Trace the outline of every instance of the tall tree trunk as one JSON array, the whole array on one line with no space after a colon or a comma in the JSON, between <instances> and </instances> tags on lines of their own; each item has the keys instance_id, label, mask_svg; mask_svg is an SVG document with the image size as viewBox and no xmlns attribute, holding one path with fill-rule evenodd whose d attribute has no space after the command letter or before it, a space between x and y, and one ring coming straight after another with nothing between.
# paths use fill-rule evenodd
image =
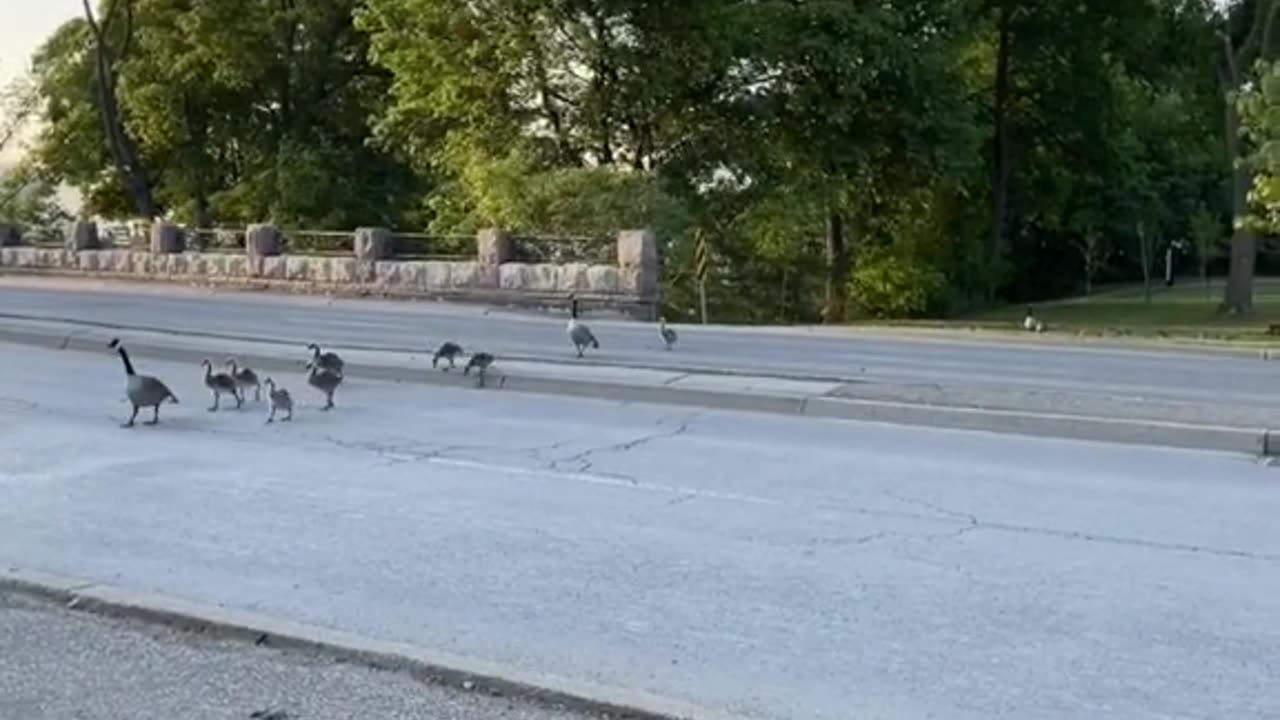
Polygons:
<instances>
[{"instance_id":1,"label":"tall tree trunk","mask_svg":"<svg viewBox=\"0 0 1280 720\"><path fill-rule=\"evenodd\" d=\"M95 74L100 117L116 169L140 216L149 219L156 217L157 207L152 190L151 180L141 161L136 142L124 123L116 92L117 60L110 46L107 33L119 7L118 0L111 1L103 22L99 25L88 0L82 0L82 8L94 39ZM123 0L126 16L125 39L126 49L132 35L132 0Z\"/></svg>"},{"instance_id":2,"label":"tall tree trunk","mask_svg":"<svg viewBox=\"0 0 1280 720\"><path fill-rule=\"evenodd\" d=\"M1010 74L1011 37L1010 12L1007 5L1002 5L998 25L999 37L993 109L994 132L992 140L991 185L992 189L991 224L988 261L993 267L1004 257L1011 172L1010 144L1008 122L1008 108L1011 85ZM988 301L994 294L994 286L988 288Z\"/></svg>"},{"instance_id":3,"label":"tall tree trunk","mask_svg":"<svg viewBox=\"0 0 1280 720\"><path fill-rule=\"evenodd\" d=\"M827 220L826 237L826 245L828 265L828 275L826 285L826 305L824 311L824 322L828 324L843 323L847 320L848 286L851 267L844 220L838 212L831 212Z\"/></svg>"},{"instance_id":4,"label":"tall tree trunk","mask_svg":"<svg viewBox=\"0 0 1280 720\"><path fill-rule=\"evenodd\" d=\"M1247 316L1253 312L1253 284L1258 246L1257 234L1240 227L1240 221L1249 215L1248 194L1252 187L1254 174L1243 162L1239 137L1240 119L1232 94L1242 86L1256 59L1272 57L1273 32L1280 14L1280 0L1256 0L1253 7L1252 20L1247 33L1237 47L1226 33L1220 34L1224 51L1218 68L1225 109L1224 131L1227 156L1233 165L1232 180L1233 224L1235 228L1231 239L1230 266L1221 310L1232 315Z\"/></svg>"},{"instance_id":5,"label":"tall tree trunk","mask_svg":"<svg viewBox=\"0 0 1280 720\"><path fill-rule=\"evenodd\" d=\"M1253 310L1253 283L1259 239L1253 231L1240 227L1240 222L1249 214L1248 197L1254 178L1252 170L1245 163L1237 163L1232 173L1233 233L1230 243L1230 264L1221 311L1236 316L1249 316ZM1239 134L1239 116L1234 104L1228 100L1226 104L1226 141L1228 157L1238 161L1241 157Z\"/></svg>"}]
</instances>

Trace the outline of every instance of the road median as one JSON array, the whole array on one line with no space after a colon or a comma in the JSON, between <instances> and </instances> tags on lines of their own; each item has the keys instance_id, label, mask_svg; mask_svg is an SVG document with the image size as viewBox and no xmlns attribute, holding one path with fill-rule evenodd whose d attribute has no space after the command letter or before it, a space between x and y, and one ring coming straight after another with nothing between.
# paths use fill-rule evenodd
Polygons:
<instances>
[{"instance_id":1,"label":"road median","mask_svg":"<svg viewBox=\"0 0 1280 720\"><path fill-rule=\"evenodd\" d=\"M896 390L873 380L855 382L756 375L717 373L505 359L501 355L490 374L489 390L763 413L1130 444L1150 445L1268 456L1278 453L1267 425L1164 420L1157 417L1125 416L1116 405L1095 405L1096 412L1061 412L1009 402L1002 406L905 401L891 396ZM264 373L302 372L308 351L294 344L104 327L53 321L7 320L0 325L0 341L52 350L107 353L106 341L119 334L137 357L195 364L207 357L217 362L231 355ZM475 377L464 377L460 368L448 373L431 367L430 353L337 349L343 354L349 378L460 387L474 387Z\"/></svg>"}]
</instances>

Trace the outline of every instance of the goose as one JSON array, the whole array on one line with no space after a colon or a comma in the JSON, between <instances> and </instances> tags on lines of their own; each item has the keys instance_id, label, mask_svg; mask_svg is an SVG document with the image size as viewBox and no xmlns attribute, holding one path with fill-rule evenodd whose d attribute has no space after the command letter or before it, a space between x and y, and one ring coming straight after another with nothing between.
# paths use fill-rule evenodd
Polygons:
<instances>
[{"instance_id":1,"label":"goose","mask_svg":"<svg viewBox=\"0 0 1280 720\"><path fill-rule=\"evenodd\" d=\"M261 383L256 373L251 369L246 367L240 368L237 362L234 358L228 358L226 363L230 371L230 374L236 382L242 393L246 392L248 388L252 387L255 391L254 402L261 402Z\"/></svg>"},{"instance_id":2,"label":"goose","mask_svg":"<svg viewBox=\"0 0 1280 720\"><path fill-rule=\"evenodd\" d=\"M455 367L456 358L464 352L463 348L456 343L450 341L442 344L436 351L433 357L432 362L433 369L437 367L440 360L444 359L448 361L449 365L445 370L446 371Z\"/></svg>"},{"instance_id":3,"label":"goose","mask_svg":"<svg viewBox=\"0 0 1280 720\"><path fill-rule=\"evenodd\" d=\"M201 362L205 370L204 383L213 395L213 405L207 409L211 412L217 411L220 406L220 398L223 393L231 394L236 401L238 410L243 405L243 399L236 382L231 375L224 373L212 373L212 362L207 358Z\"/></svg>"},{"instance_id":4,"label":"goose","mask_svg":"<svg viewBox=\"0 0 1280 720\"><path fill-rule=\"evenodd\" d=\"M159 408L167 399L178 405L178 399L164 383L155 377L137 374L125 348L118 338L111 340L107 347L115 350L122 360L126 376L126 396L132 407L131 417L121 426L128 428L133 427L140 408L149 407L153 409L153 420L143 422L147 425L155 425L159 423Z\"/></svg>"},{"instance_id":5,"label":"goose","mask_svg":"<svg viewBox=\"0 0 1280 720\"><path fill-rule=\"evenodd\" d=\"M468 375L473 368L478 370L478 387L484 387L485 383L485 375L487 370L493 363L495 359L492 354L485 352L479 352L472 355L464 369L464 375Z\"/></svg>"},{"instance_id":6,"label":"goose","mask_svg":"<svg viewBox=\"0 0 1280 720\"><path fill-rule=\"evenodd\" d=\"M1044 328L1044 323L1036 317L1032 306L1028 305L1026 313L1023 322L1024 329L1030 332L1043 332Z\"/></svg>"},{"instance_id":7,"label":"goose","mask_svg":"<svg viewBox=\"0 0 1280 720\"><path fill-rule=\"evenodd\" d=\"M324 393L326 397L326 405L321 409L327 411L334 407L333 394L343 381L342 373L323 368L314 363L308 363L307 368L309 372L307 383Z\"/></svg>"},{"instance_id":8,"label":"goose","mask_svg":"<svg viewBox=\"0 0 1280 720\"><path fill-rule=\"evenodd\" d=\"M278 388L274 380L268 376L264 382L268 390L268 397L270 404L270 413L266 423L273 423L277 412L282 412L286 415L282 418L282 422L291 421L293 406L291 397L287 389Z\"/></svg>"},{"instance_id":9,"label":"goose","mask_svg":"<svg viewBox=\"0 0 1280 720\"><path fill-rule=\"evenodd\" d=\"M589 346L595 349L599 349L599 343L590 329L584 324L578 322L578 301L575 295L570 295L571 307L571 316L566 329L568 336L573 343L579 358L583 357L584 349Z\"/></svg>"},{"instance_id":10,"label":"goose","mask_svg":"<svg viewBox=\"0 0 1280 720\"><path fill-rule=\"evenodd\" d=\"M659 332L662 339L665 345L665 349L669 351L672 350L677 341L678 336L675 330L668 327L666 323L665 317L660 317Z\"/></svg>"},{"instance_id":11,"label":"goose","mask_svg":"<svg viewBox=\"0 0 1280 720\"><path fill-rule=\"evenodd\" d=\"M312 362L317 365L320 369L332 371L338 374L342 374L344 366L343 360L334 352L321 352L321 348L317 344L313 343L308 345L313 354Z\"/></svg>"}]
</instances>

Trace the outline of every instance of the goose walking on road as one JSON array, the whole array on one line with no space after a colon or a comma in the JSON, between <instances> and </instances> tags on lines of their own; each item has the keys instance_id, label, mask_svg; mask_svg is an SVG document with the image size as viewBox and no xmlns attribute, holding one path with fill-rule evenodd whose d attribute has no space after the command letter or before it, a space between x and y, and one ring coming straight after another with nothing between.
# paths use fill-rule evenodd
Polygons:
<instances>
[{"instance_id":1,"label":"goose walking on road","mask_svg":"<svg viewBox=\"0 0 1280 720\"><path fill-rule=\"evenodd\" d=\"M333 396L335 391L343 382L343 374L322 368L314 363L308 363L307 367L309 374L307 379L308 384L325 394L326 403L321 409L326 412L334 407Z\"/></svg>"},{"instance_id":2,"label":"goose walking on road","mask_svg":"<svg viewBox=\"0 0 1280 720\"><path fill-rule=\"evenodd\" d=\"M331 371L340 375L343 373L344 365L344 361L334 352L322 352L320 347L316 343L308 344L308 349L312 351L312 363L316 365L321 369Z\"/></svg>"},{"instance_id":3,"label":"goose walking on road","mask_svg":"<svg viewBox=\"0 0 1280 720\"><path fill-rule=\"evenodd\" d=\"M253 388L255 392L254 401L261 402L261 383L256 373L248 367L240 368L237 362L234 358L229 358L226 363L231 375L240 389L242 394L246 393L248 388Z\"/></svg>"},{"instance_id":4,"label":"goose walking on road","mask_svg":"<svg viewBox=\"0 0 1280 720\"><path fill-rule=\"evenodd\" d=\"M669 328L666 323L665 318L660 318L659 330L660 336L664 343L666 350L671 351L676 344L678 337L677 332L673 329Z\"/></svg>"},{"instance_id":5,"label":"goose walking on road","mask_svg":"<svg viewBox=\"0 0 1280 720\"><path fill-rule=\"evenodd\" d=\"M433 355L432 364L433 368L437 367L440 360L444 359L448 361L448 367L444 369L447 371L454 368L458 356L462 355L464 351L462 347L455 342L447 341L440 346Z\"/></svg>"},{"instance_id":6,"label":"goose walking on road","mask_svg":"<svg viewBox=\"0 0 1280 720\"><path fill-rule=\"evenodd\" d=\"M464 375L468 375L472 369L478 370L478 387L485 387L486 372L493 363L495 359L492 354L485 352L479 352L472 355L464 369Z\"/></svg>"},{"instance_id":7,"label":"goose walking on road","mask_svg":"<svg viewBox=\"0 0 1280 720\"><path fill-rule=\"evenodd\" d=\"M283 412L284 416L280 421L285 422L291 421L292 417L293 405L291 397L287 389L277 387L275 381L268 376L264 382L268 390L268 397L270 404L270 413L266 422L269 424L275 421L277 412Z\"/></svg>"},{"instance_id":8,"label":"goose walking on road","mask_svg":"<svg viewBox=\"0 0 1280 720\"><path fill-rule=\"evenodd\" d=\"M147 425L155 425L159 423L159 406L168 400L177 405L178 399L163 382L152 376L137 374L125 348L119 339L112 339L108 345L118 353L122 361L126 375L126 396L132 407L131 417L121 427L133 427L140 408L148 407L153 409L153 418L143 423Z\"/></svg>"},{"instance_id":9,"label":"goose walking on road","mask_svg":"<svg viewBox=\"0 0 1280 720\"><path fill-rule=\"evenodd\" d=\"M219 410L220 406L220 398L222 394L230 394L236 401L236 406L239 410L243 404L243 397L235 380L231 375L224 373L214 373L212 362L207 358L201 363L205 370L204 383L213 395L213 405L207 409L211 412Z\"/></svg>"},{"instance_id":10,"label":"goose walking on road","mask_svg":"<svg viewBox=\"0 0 1280 720\"><path fill-rule=\"evenodd\" d=\"M578 301L575 295L570 295L571 307L571 316L566 329L567 333L577 352L579 358L584 357L584 349L588 347L599 349L599 342L587 325L578 322Z\"/></svg>"}]
</instances>

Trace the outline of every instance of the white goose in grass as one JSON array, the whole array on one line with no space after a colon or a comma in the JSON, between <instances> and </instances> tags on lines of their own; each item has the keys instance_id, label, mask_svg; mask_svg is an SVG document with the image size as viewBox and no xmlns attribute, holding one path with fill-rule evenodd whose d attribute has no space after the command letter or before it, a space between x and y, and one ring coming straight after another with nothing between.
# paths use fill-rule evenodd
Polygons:
<instances>
[{"instance_id":1,"label":"white goose in grass","mask_svg":"<svg viewBox=\"0 0 1280 720\"><path fill-rule=\"evenodd\" d=\"M152 376L137 374L125 348L118 338L111 340L108 346L118 353L122 361L126 375L126 396L132 407L131 417L121 426L128 428L133 427L140 408L148 407L153 409L153 418L143 423L147 425L155 425L159 423L159 406L168 400L177 405L178 399L163 382Z\"/></svg>"},{"instance_id":2,"label":"white goose in grass","mask_svg":"<svg viewBox=\"0 0 1280 720\"><path fill-rule=\"evenodd\" d=\"M599 349L599 343L589 327L578 321L578 301L575 295L570 295L571 307L571 315L566 328L567 333L577 352L579 358L583 357L585 348L590 347L594 349Z\"/></svg>"}]
</instances>

